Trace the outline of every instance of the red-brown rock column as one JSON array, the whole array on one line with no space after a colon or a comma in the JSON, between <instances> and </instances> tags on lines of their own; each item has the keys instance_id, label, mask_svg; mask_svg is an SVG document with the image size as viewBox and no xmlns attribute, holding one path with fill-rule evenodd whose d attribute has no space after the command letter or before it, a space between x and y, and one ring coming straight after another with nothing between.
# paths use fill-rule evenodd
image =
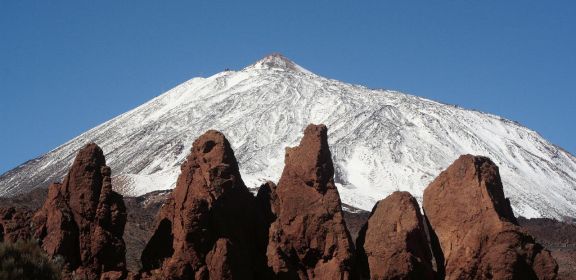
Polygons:
<instances>
[{"instance_id":1,"label":"red-brown rock column","mask_svg":"<svg viewBox=\"0 0 576 280\"><path fill-rule=\"evenodd\" d=\"M76 278L97 279L101 277L108 279L120 279L126 277L125 260L125 245L122 237L126 220L126 210L122 196L112 190L110 169L106 164L102 150L95 144L91 143L82 148L79 152L67 176L62 184L52 184L49 188L47 199L44 204L33 217L35 235L40 241L43 249L53 258L58 256L63 258L67 270L74 273Z\"/></svg>"},{"instance_id":2,"label":"red-brown rock column","mask_svg":"<svg viewBox=\"0 0 576 280\"><path fill-rule=\"evenodd\" d=\"M237 162L229 143L221 133L216 131L208 131L194 142L191 153L181 168L182 172L168 201L162 208L158 217L158 226L153 236L142 253L143 278L162 279L254 279L265 264L263 256L258 259L255 199L245 186L240 175Z\"/></svg>"},{"instance_id":3,"label":"red-brown rock column","mask_svg":"<svg viewBox=\"0 0 576 280\"><path fill-rule=\"evenodd\" d=\"M298 147L286 148L285 167L276 189L277 202L276 219L272 224L269 233L269 243L267 251L268 263L278 278L284 279L348 279L352 277L353 255L353 246L343 218L340 198L333 179L334 170L327 140L327 128L323 125L309 125L305 130L304 135Z\"/></svg>"},{"instance_id":4,"label":"red-brown rock column","mask_svg":"<svg viewBox=\"0 0 576 280\"><path fill-rule=\"evenodd\" d=\"M498 168L489 158L477 156L463 155L437 177L424 191L424 210L433 230L437 236L445 261L446 279L555 279L558 269L555 261L547 251L517 225L509 201L505 198Z\"/></svg>"}]
</instances>

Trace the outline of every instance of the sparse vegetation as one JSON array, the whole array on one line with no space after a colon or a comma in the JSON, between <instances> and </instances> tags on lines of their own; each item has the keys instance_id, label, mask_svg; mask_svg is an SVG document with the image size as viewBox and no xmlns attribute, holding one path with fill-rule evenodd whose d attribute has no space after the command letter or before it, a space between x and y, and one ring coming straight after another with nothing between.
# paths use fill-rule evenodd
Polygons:
<instances>
[{"instance_id":1,"label":"sparse vegetation","mask_svg":"<svg viewBox=\"0 0 576 280\"><path fill-rule=\"evenodd\" d=\"M15 243L0 243L0 280L16 279L29 280L43 279L50 280L60 279L60 273L59 266L48 259L48 258L37 244L32 241L19 241Z\"/></svg>"}]
</instances>

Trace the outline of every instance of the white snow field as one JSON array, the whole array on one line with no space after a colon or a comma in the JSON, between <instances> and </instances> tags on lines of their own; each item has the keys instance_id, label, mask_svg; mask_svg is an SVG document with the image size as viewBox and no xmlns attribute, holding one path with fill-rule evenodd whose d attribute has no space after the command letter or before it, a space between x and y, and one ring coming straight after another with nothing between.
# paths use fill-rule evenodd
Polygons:
<instances>
[{"instance_id":1,"label":"white snow field","mask_svg":"<svg viewBox=\"0 0 576 280\"><path fill-rule=\"evenodd\" d=\"M576 158L543 138L535 132L516 123L494 115L464 109L393 91L371 89L321 77L295 64L281 55L271 55L239 71L225 71L206 78L194 78L136 108L98 126L82 134L59 147L0 176L0 196L15 195L63 179L78 149L90 142L95 142L104 150L108 165L113 169L115 189L126 195L139 195L155 190L173 188L182 163L196 138L211 128L224 133L231 143L239 162L243 178L248 187L256 188L266 180L278 181L282 171L285 147L297 145L308 123L323 123L329 128L329 141L336 172L335 177L343 203L369 211L376 202L396 190L407 190L421 200L423 190L438 174L462 154L487 155L499 166L506 194L510 198L515 214L527 217L576 217Z\"/></svg>"}]
</instances>

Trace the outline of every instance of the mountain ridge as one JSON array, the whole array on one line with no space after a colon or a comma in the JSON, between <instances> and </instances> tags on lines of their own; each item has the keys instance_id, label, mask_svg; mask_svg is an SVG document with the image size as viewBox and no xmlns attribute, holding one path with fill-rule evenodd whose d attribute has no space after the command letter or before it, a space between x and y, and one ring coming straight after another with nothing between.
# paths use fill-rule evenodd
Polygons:
<instances>
[{"instance_id":1,"label":"mountain ridge","mask_svg":"<svg viewBox=\"0 0 576 280\"><path fill-rule=\"evenodd\" d=\"M59 180L80 145L93 141L103 147L114 175L114 186L123 194L138 195L151 191L173 187L182 161L193 139L207 129L217 129L224 132L237 152L241 169L248 187L255 188L265 181L279 179L283 159L282 148L296 144L299 128L308 123L325 123L329 130L336 172L336 182L345 203L369 211L373 203L395 190L409 190L420 200L422 191L430 180L461 154L469 153L490 156L500 166L507 196L511 197L515 213L527 217L550 217L559 219L576 216L576 158L568 152L547 141L536 132L512 121L493 115L390 90L372 89L318 76L279 54L272 54L238 71L225 71L206 78L193 78L157 97L78 136L59 147L0 176L0 194L4 196L17 194Z\"/></svg>"}]
</instances>

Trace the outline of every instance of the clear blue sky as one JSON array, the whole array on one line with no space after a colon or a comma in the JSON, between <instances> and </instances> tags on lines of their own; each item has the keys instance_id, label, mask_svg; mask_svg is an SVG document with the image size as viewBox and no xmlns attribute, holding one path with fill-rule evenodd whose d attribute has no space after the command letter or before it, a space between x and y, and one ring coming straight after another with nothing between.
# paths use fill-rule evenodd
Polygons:
<instances>
[{"instance_id":1,"label":"clear blue sky","mask_svg":"<svg viewBox=\"0 0 576 280\"><path fill-rule=\"evenodd\" d=\"M0 173L50 150L79 134L158 95L191 77L211 75L226 68L239 69L272 52L280 52L305 68L324 76L376 88L394 89L444 102L500 115L519 122L572 153L576 153L576 1L503 1L499 0L403 1L60 1L16 1L0 1Z\"/></svg>"}]
</instances>

